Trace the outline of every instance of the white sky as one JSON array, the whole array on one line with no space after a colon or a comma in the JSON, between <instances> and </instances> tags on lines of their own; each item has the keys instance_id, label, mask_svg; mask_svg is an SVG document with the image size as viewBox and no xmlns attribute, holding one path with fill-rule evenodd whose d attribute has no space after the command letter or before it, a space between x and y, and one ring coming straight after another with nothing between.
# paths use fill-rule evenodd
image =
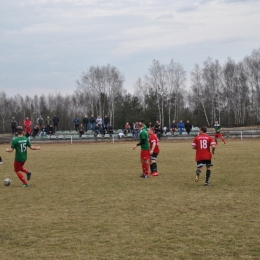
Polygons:
<instances>
[{"instance_id":1,"label":"white sky","mask_svg":"<svg viewBox=\"0 0 260 260\"><path fill-rule=\"evenodd\" d=\"M91 65L105 65L109 63L117 67L125 77L124 87L133 94L133 86L138 77L145 75L154 58L163 63L168 63L171 59L182 64L188 76L196 63L202 64L209 56L223 63L229 56L238 61L260 47L260 0L217 0L213 1L199 0L184 0L83 0L0 0L0 91L5 91L9 97L18 93L22 95L48 94L58 92L62 94L72 94L76 88L76 81L83 71L87 70Z\"/></svg>"}]
</instances>

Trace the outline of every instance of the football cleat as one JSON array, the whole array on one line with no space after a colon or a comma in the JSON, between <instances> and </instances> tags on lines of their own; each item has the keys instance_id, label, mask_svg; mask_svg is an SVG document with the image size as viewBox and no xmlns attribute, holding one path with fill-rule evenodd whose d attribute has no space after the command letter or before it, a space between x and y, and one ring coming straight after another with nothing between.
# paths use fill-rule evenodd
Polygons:
<instances>
[{"instance_id":1,"label":"football cleat","mask_svg":"<svg viewBox=\"0 0 260 260\"><path fill-rule=\"evenodd\" d=\"M209 186L210 185L209 182L205 182L204 186Z\"/></svg>"},{"instance_id":2,"label":"football cleat","mask_svg":"<svg viewBox=\"0 0 260 260\"><path fill-rule=\"evenodd\" d=\"M22 184L22 187L29 187L29 184Z\"/></svg>"},{"instance_id":3,"label":"football cleat","mask_svg":"<svg viewBox=\"0 0 260 260\"><path fill-rule=\"evenodd\" d=\"M201 172L198 168L196 171L195 182L198 182L199 181L199 177Z\"/></svg>"},{"instance_id":4,"label":"football cleat","mask_svg":"<svg viewBox=\"0 0 260 260\"><path fill-rule=\"evenodd\" d=\"M28 172L27 175L27 181L29 181L31 177L31 172Z\"/></svg>"},{"instance_id":5,"label":"football cleat","mask_svg":"<svg viewBox=\"0 0 260 260\"><path fill-rule=\"evenodd\" d=\"M144 174L140 175L141 178L148 178L148 175Z\"/></svg>"},{"instance_id":6,"label":"football cleat","mask_svg":"<svg viewBox=\"0 0 260 260\"><path fill-rule=\"evenodd\" d=\"M160 174L158 172L154 172L150 174L153 176L158 176Z\"/></svg>"}]
</instances>

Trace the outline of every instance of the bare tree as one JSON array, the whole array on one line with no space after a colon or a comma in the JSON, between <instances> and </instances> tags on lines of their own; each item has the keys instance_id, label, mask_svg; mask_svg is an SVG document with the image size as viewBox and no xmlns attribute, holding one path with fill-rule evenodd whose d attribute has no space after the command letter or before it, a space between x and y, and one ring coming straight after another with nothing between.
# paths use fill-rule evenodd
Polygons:
<instances>
[{"instance_id":1,"label":"bare tree","mask_svg":"<svg viewBox=\"0 0 260 260\"><path fill-rule=\"evenodd\" d=\"M167 89L166 87L167 95L168 113L169 127L171 123L171 109L173 104L174 106L174 113L173 118L178 121L178 110L180 98L180 93L183 92L183 87L185 87L186 75L186 71L185 71L180 63L175 63L172 59L168 65L167 66L166 79ZM172 102L173 97L174 101Z\"/></svg>"},{"instance_id":2,"label":"bare tree","mask_svg":"<svg viewBox=\"0 0 260 260\"><path fill-rule=\"evenodd\" d=\"M165 101L167 97L168 89L167 91L166 76L166 66L162 64L157 60L153 60L153 62L149 69L149 73L145 77L146 83L149 88L156 94L156 98L155 102L158 108L159 119L161 123L162 127L164 124L164 111Z\"/></svg>"},{"instance_id":3,"label":"bare tree","mask_svg":"<svg viewBox=\"0 0 260 260\"><path fill-rule=\"evenodd\" d=\"M210 125L207 113L205 106L205 104L207 101L207 97L205 91L205 85L203 77L203 71L197 63L191 73L191 80L192 84L191 88L193 93L192 92L193 101L194 105L193 110L200 104L202 105L203 111L207 124Z\"/></svg>"},{"instance_id":4,"label":"bare tree","mask_svg":"<svg viewBox=\"0 0 260 260\"><path fill-rule=\"evenodd\" d=\"M108 112L110 118L110 122L114 122L115 99L117 95L123 91L123 86L124 78L120 72L117 68L108 64L107 66L97 67L91 66L87 72L83 72L81 78L77 82L78 87L76 92L90 102L88 105L93 114L95 110L95 112L102 117Z\"/></svg>"},{"instance_id":5,"label":"bare tree","mask_svg":"<svg viewBox=\"0 0 260 260\"><path fill-rule=\"evenodd\" d=\"M5 92L1 91L3 92L0 92L0 115L2 123L2 131L4 132L6 131L5 126L5 125L7 118L11 116L10 113L12 111L10 105L10 103L7 97Z\"/></svg>"},{"instance_id":6,"label":"bare tree","mask_svg":"<svg viewBox=\"0 0 260 260\"><path fill-rule=\"evenodd\" d=\"M258 49L253 51L249 57L246 57L244 61L249 84L251 88L251 100L252 106L255 112L256 118L258 124L260 121L260 48Z\"/></svg>"}]
</instances>

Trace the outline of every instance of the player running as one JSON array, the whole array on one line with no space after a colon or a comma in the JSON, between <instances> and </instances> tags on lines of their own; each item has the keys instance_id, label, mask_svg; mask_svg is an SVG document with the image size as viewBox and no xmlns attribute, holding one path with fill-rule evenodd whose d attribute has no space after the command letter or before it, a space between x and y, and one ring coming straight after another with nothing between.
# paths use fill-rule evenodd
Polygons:
<instances>
[{"instance_id":1,"label":"player running","mask_svg":"<svg viewBox=\"0 0 260 260\"><path fill-rule=\"evenodd\" d=\"M216 145L218 144L218 140L216 139L220 138L221 138L221 139L225 145L226 145L226 144L225 140L220 132L220 131L222 128L220 124L219 125L218 121L215 121L214 127L215 131L214 137L215 139Z\"/></svg>"},{"instance_id":2,"label":"player running","mask_svg":"<svg viewBox=\"0 0 260 260\"><path fill-rule=\"evenodd\" d=\"M20 125L17 128L18 137L13 140L11 146L11 148L6 149L6 152L13 152L15 148L16 151L15 154L14 170L16 173L18 177L23 183L22 187L27 187L29 186L27 182L28 181L30 180L31 176L31 172L30 172L26 169L23 167L27 159L27 147L28 147L32 150L40 150L40 146L31 146L31 144L29 140L24 136L23 135L23 129ZM27 176L27 181L25 179L22 173L20 172L24 172Z\"/></svg>"},{"instance_id":3,"label":"player running","mask_svg":"<svg viewBox=\"0 0 260 260\"><path fill-rule=\"evenodd\" d=\"M150 147L150 165L151 175L154 176L158 176L157 167L157 165L156 160L158 155L160 151L159 146L159 141L155 133L154 132L153 128L149 127L151 128L148 128L149 139Z\"/></svg>"},{"instance_id":4,"label":"player running","mask_svg":"<svg viewBox=\"0 0 260 260\"><path fill-rule=\"evenodd\" d=\"M148 140L148 136L147 132L144 128L144 124L140 122L138 124L139 135L139 139L140 141L134 148L133 146L133 150L135 150L137 146L141 146L141 150L140 159L141 161L143 174L139 177L146 178L148 178L149 164L150 153L150 149Z\"/></svg>"},{"instance_id":5,"label":"player running","mask_svg":"<svg viewBox=\"0 0 260 260\"><path fill-rule=\"evenodd\" d=\"M205 165L206 165L206 175L205 186L209 186L209 181L211 173L210 167L212 166L211 161L212 155L215 151L215 143L213 139L205 133L207 132L207 127L201 127L200 130L200 134L194 138L192 145L192 149L196 149L196 156L197 168L196 173L195 182L199 182L199 177L201 172L201 168ZM210 146L212 146L212 154L210 150Z\"/></svg>"}]
</instances>

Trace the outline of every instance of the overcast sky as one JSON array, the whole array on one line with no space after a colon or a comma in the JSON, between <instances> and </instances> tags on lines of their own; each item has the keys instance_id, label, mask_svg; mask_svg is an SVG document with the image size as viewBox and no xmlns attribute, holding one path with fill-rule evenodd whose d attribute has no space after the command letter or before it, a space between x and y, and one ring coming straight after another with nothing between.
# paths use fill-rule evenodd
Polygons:
<instances>
[{"instance_id":1,"label":"overcast sky","mask_svg":"<svg viewBox=\"0 0 260 260\"><path fill-rule=\"evenodd\" d=\"M134 84L138 77L142 77L146 74L153 59L157 59L163 63L168 63L171 59L182 64L188 76L196 63L202 64L208 56L218 60L222 63L229 57L239 61L256 49L260 48L260 0L224 0L206 1L200 0L194 1L188 0L53 0L0 0L0 90L4 90L9 97L18 93L22 95L48 94L58 92L62 94L72 94L76 88L76 81L83 71L87 70L91 65L105 65L109 63L117 67L125 77L124 87L132 93Z\"/></svg>"}]
</instances>

